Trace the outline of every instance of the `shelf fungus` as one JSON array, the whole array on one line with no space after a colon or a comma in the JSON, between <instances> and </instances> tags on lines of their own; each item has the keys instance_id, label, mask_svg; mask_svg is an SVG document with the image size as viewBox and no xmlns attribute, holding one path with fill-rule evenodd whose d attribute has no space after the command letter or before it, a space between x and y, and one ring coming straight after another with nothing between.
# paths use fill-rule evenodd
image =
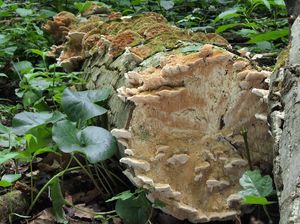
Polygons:
<instances>
[{"instance_id":1,"label":"shelf fungus","mask_svg":"<svg viewBox=\"0 0 300 224\"><path fill-rule=\"evenodd\" d=\"M244 171L248 169L248 163L245 156L244 145L241 141L240 131L244 128L248 129L249 141L254 163L270 162L272 157L271 140L265 120L266 104L260 100L268 94L264 80L268 77L268 73L254 69L249 61L239 57L223 49L209 45L205 45L197 52L186 54L175 51L167 56L155 67L149 67L128 72L124 75L126 85L118 89L118 96L128 101L132 101L135 105L127 131L111 130L117 138L126 138L129 149L134 149L134 154L127 152L128 156L119 160L132 168L126 173L135 185L149 189L148 199L153 200L157 198L166 204L162 210L180 219L187 219L194 223L234 218L240 211L239 196L235 193L239 191L239 179Z\"/></svg>"},{"instance_id":2,"label":"shelf fungus","mask_svg":"<svg viewBox=\"0 0 300 224\"><path fill-rule=\"evenodd\" d=\"M240 190L238 181L244 171L248 169L244 146L240 131L244 128L248 129L248 140L254 165L272 163L272 144L265 115L267 111L266 103L269 73L255 66L247 59L229 52L230 47L227 41L215 34L195 33L177 28L167 23L166 19L156 13L147 13L142 16L136 16L117 19L113 16L104 19L93 16L70 23L67 27L69 41L65 43L60 57L61 63L73 58L84 61L84 72L87 83L86 87L90 89L108 87L113 89L112 97L106 102L110 110L107 115L108 127L119 143L125 146L124 157L119 160L128 168L123 173L137 186L147 188L149 201L158 199L164 203L163 211L182 220L187 219L194 223L233 218L240 213L236 193ZM282 120L283 114L278 114L278 119ZM72 38L78 38L77 42L72 42ZM68 70L76 69L71 65Z\"/></svg>"}]
</instances>

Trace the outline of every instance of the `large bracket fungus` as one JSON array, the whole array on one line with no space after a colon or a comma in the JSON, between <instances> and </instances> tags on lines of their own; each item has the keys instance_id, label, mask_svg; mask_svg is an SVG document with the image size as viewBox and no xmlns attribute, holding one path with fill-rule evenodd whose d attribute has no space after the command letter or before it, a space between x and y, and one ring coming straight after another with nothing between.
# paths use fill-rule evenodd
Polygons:
<instances>
[{"instance_id":1,"label":"large bracket fungus","mask_svg":"<svg viewBox=\"0 0 300 224\"><path fill-rule=\"evenodd\" d=\"M62 63L71 58L65 57L70 51L72 56L84 60L84 71L88 89L107 87L113 87L115 93L109 100L108 126L112 129L112 133L126 149L120 161L129 168L123 172L135 185L149 190L148 199L153 200L157 198L165 203L164 211L180 219L187 219L194 223L234 218L239 212L238 201L239 179L244 171L248 169L248 163L245 157L244 143L239 131L247 127L253 163L260 164L272 164L272 144L266 121L266 106L263 99L267 99L266 82L270 73L255 66L248 60L232 53L224 48L229 46L225 39L215 34L194 33L171 26L162 16L152 13L140 17L124 18L107 17L106 21L92 16L83 23L78 22L76 27L69 31L69 41L64 46L64 50L59 59ZM78 42L72 45L71 39L78 37ZM69 71L73 66L65 68ZM86 21L92 21L92 26ZM77 46L75 50L72 46Z\"/></svg>"}]
</instances>

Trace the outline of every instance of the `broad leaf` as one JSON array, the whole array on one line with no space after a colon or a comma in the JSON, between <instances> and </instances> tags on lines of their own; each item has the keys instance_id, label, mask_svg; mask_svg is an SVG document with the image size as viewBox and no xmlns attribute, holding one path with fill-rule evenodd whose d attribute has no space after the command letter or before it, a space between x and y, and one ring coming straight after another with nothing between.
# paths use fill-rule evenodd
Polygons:
<instances>
[{"instance_id":1,"label":"broad leaf","mask_svg":"<svg viewBox=\"0 0 300 224\"><path fill-rule=\"evenodd\" d=\"M118 200L116 204L116 211L118 215L122 218L125 223L126 224L145 224L151 214L152 207L150 202L146 199L145 193L140 193L137 197L126 199L128 200Z\"/></svg>"},{"instance_id":2,"label":"broad leaf","mask_svg":"<svg viewBox=\"0 0 300 224\"><path fill-rule=\"evenodd\" d=\"M246 196L244 197L242 202L245 204L261 205L267 205L275 203L273 202L268 201L265 197L253 196Z\"/></svg>"},{"instance_id":3,"label":"broad leaf","mask_svg":"<svg viewBox=\"0 0 300 224\"><path fill-rule=\"evenodd\" d=\"M97 116L101 115L107 112L108 111L104 108L94 103L106 100L109 96L111 91L109 90L111 89L93 90L77 92L72 92L70 89L66 88L63 93L62 98L62 108L63 110L68 116L72 121L80 121L82 122L94 117Z\"/></svg>"},{"instance_id":4,"label":"broad leaf","mask_svg":"<svg viewBox=\"0 0 300 224\"><path fill-rule=\"evenodd\" d=\"M52 131L53 139L59 147L62 152L68 153L79 152L84 154L91 163L96 163L107 159L114 155L117 147L116 142L114 138L109 131L99 127L90 126L82 130L77 129L74 123L66 120L57 123L53 126Z\"/></svg>"},{"instance_id":5,"label":"broad leaf","mask_svg":"<svg viewBox=\"0 0 300 224\"><path fill-rule=\"evenodd\" d=\"M18 114L16 114L12 121L13 132L19 135L22 135L32 128L40 125L46 123L46 121L52 117L52 113L45 112L37 113L29 112L25 111Z\"/></svg>"},{"instance_id":6,"label":"broad leaf","mask_svg":"<svg viewBox=\"0 0 300 224\"><path fill-rule=\"evenodd\" d=\"M17 134L18 135L23 135L28 131L33 128L43 124L52 123L54 123L64 118L66 116L65 115L59 112L50 113L48 112L37 112L35 113L25 111L18 114L16 114L12 121L13 132Z\"/></svg>"},{"instance_id":7,"label":"broad leaf","mask_svg":"<svg viewBox=\"0 0 300 224\"><path fill-rule=\"evenodd\" d=\"M66 219L63 207L65 205L65 201L62 193L58 177L56 177L50 184L50 195L52 203L52 212L55 218L57 223L68 223L67 219Z\"/></svg>"},{"instance_id":8,"label":"broad leaf","mask_svg":"<svg viewBox=\"0 0 300 224\"><path fill-rule=\"evenodd\" d=\"M258 43L258 42L274 40L284 37L288 36L289 31L287 27L286 29L282 29L274 31L271 31L264 33L252 36L250 40L246 43Z\"/></svg>"},{"instance_id":9,"label":"broad leaf","mask_svg":"<svg viewBox=\"0 0 300 224\"><path fill-rule=\"evenodd\" d=\"M28 61L22 61L14 63L14 66L17 71L18 72L22 74L24 74L30 71L33 67L32 63Z\"/></svg>"},{"instance_id":10,"label":"broad leaf","mask_svg":"<svg viewBox=\"0 0 300 224\"><path fill-rule=\"evenodd\" d=\"M30 135L34 136L35 139L27 144L27 146L26 150L27 150L32 154L33 154L38 150L48 146L52 141L52 131L50 127L47 127L46 123L41 125L37 126L29 130L28 130L26 135L30 134Z\"/></svg>"},{"instance_id":11,"label":"broad leaf","mask_svg":"<svg viewBox=\"0 0 300 224\"><path fill-rule=\"evenodd\" d=\"M240 179L240 184L244 190L240 191L239 193L243 198L247 196L251 196L266 197L272 194L274 190L273 191L272 179L269 175L263 176L261 176L261 174L259 170L256 170L252 171L246 171Z\"/></svg>"}]
</instances>

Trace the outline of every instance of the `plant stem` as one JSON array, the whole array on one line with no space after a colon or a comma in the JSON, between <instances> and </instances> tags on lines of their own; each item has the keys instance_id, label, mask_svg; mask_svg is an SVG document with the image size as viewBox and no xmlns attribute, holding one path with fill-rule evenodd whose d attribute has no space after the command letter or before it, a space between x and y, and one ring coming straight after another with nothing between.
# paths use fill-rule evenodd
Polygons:
<instances>
[{"instance_id":1,"label":"plant stem","mask_svg":"<svg viewBox=\"0 0 300 224\"><path fill-rule=\"evenodd\" d=\"M273 223L273 222L269 213L267 209L266 205L263 205L263 207L264 211L268 218L270 224Z\"/></svg>"},{"instance_id":2,"label":"plant stem","mask_svg":"<svg viewBox=\"0 0 300 224\"><path fill-rule=\"evenodd\" d=\"M34 157L30 160L30 202L32 205L33 201L33 168L32 164Z\"/></svg>"},{"instance_id":3,"label":"plant stem","mask_svg":"<svg viewBox=\"0 0 300 224\"><path fill-rule=\"evenodd\" d=\"M42 194L55 178L62 176L67 172L81 169L81 167L73 167L71 168L65 169L62 171L53 176L42 188L38 193L34 199L26 213L27 215L29 214L36 203L38 199L39 199Z\"/></svg>"},{"instance_id":4,"label":"plant stem","mask_svg":"<svg viewBox=\"0 0 300 224\"><path fill-rule=\"evenodd\" d=\"M98 185L92 174L88 171L78 159L74 156L75 161L78 163L78 164L83 170L86 174L92 181L95 186L100 193L103 194L102 190L101 189Z\"/></svg>"},{"instance_id":5,"label":"plant stem","mask_svg":"<svg viewBox=\"0 0 300 224\"><path fill-rule=\"evenodd\" d=\"M101 178L99 174L100 172L98 169L98 168L95 164L94 168L98 179L105 191L109 194L112 192L109 192L109 191L106 187Z\"/></svg>"},{"instance_id":6,"label":"plant stem","mask_svg":"<svg viewBox=\"0 0 300 224\"><path fill-rule=\"evenodd\" d=\"M251 159L249 146L248 142L248 138L247 137L248 131L247 129L243 129L241 132L241 134L243 138L245 144L246 154L250 170L253 170L252 162Z\"/></svg>"}]
</instances>

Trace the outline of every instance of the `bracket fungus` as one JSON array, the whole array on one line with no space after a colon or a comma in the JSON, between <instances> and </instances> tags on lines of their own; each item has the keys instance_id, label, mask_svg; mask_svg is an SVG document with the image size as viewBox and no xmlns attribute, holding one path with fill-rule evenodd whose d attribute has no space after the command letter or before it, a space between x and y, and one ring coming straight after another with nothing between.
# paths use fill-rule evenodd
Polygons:
<instances>
[{"instance_id":1,"label":"bracket fungus","mask_svg":"<svg viewBox=\"0 0 300 224\"><path fill-rule=\"evenodd\" d=\"M232 218L239 213L236 193L239 189L238 179L248 167L240 134L241 128L247 128L249 132L249 140L254 161L271 162L271 141L266 123L261 121L266 111L266 106L259 97L265 98L266 93L264 79L268 78L266 72L257 70L251 66L250 62L227 51L211 45L204 45L199 52L188 54L179 54L169 55L161 65L154 68L147 68L140 72L134 71L126 73L127 85L120 88L118 92L121 98L134 102L135 105L128 130L131 134L127 143L129 148L134 150L135 154L128 157L129 161L140 161L135 163L127 162L133 169L129 171L133 177L138 177L140 186L150 189L149 199L158 198L166 204L164 211L180 219L187 219L193 222L207 222L213 220L228 219ZM159 191L152 185L168 186L168 191ZM147 164L147 169L141 169L141 164ZM248 88L240 87L243 81ZM178 192L175 197L171 192ZM121 161L127 160L125 156Z\"/></svg>"},{"instance_id":2,"label":"bracket fungus","mask_svg":"<svg viewBox=\"0 0 300 224\"><path fill-rule=\"evenodd\" d=\"M84 61L84 66L88 88L114 87L115 90L108 102L110 110L108 114L108 124L119 143L125 146L124 157L119 160L128 167L123 173L137 186L147 188L149 200L160 199L165 205L163 211L180 219L187 219L195 223L234 218L240 211L236 194L239 190L239 179L244 171L248 168L243 141L239 131L247 127L253 163L272 163L272 144L265 118L267 107L265 103L268 93L265 89L269 86L265 81L270 74L255 66L247 59L231 53L227 41L215 34L194 33L169 25L163 17L154 13L148 13L143 16L129 17L118 19L106 19L91 26L80 29L80 22L69 32L81 32L85 33L77 49L68 49L68 44L65 45L64 55L74 51L73 57L81 57ZM62 62L69 59L63 58Z\"/></svg>"}]
</instances>

